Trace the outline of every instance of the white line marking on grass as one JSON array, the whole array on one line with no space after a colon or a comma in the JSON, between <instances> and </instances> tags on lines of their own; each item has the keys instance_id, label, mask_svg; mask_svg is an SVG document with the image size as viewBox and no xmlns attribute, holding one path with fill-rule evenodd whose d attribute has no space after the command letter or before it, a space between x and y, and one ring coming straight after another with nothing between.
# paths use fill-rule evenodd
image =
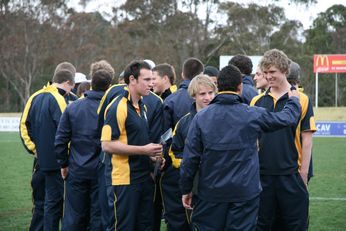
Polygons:
<instances>
[{"instance_id":1,"label":"white line marking on grass","mask_svg":"<svg viewBox=\"0 0 346 231\"><path fill-rule=\"evenodd\" d=\"M346 198L341 197L340 199L339 197L335 198L321 197L310 197L310 200L321 201L346 201Z\"/></svg>"}]
</instances>

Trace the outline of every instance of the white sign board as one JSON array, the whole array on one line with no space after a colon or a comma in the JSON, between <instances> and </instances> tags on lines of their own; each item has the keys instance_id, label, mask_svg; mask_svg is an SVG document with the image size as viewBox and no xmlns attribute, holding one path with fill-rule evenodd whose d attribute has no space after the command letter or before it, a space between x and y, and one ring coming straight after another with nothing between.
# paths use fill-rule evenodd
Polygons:
<instances>
[{"instance_id":1,"label":"white sign board","mask_svg":"<svg viewBox=\"0 0 346 231\"><path fill-rule=\"evenodd\" d=\"M18 132L19 130L20 117L0 117L0 131L14 131Z\"/></svg>"},{"instance_id":2,"label":"white sign board","mask_svg":"<svg viewBox=\"0 0 346 231\"><path fill-rule=\"evenodd\" d=\"M222 55L221 57L220 55L219 61L219 65L220 65L219 67L220 71L223 67L227 66L229 61L233 56L226 55ZM259 63L261 58L263 57L261 56L247 56L251 59L253 66L252 70L252 74L255 74L256 70L257 67Z\"/></svg>"}]
</instances>

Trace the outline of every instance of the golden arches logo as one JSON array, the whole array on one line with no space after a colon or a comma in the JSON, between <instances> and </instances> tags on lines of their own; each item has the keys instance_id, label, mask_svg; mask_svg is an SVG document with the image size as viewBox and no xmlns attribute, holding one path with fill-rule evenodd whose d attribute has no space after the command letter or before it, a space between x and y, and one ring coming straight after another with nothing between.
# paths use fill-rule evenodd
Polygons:
<instances>
[{"instance_id":1,"label":"golden arches logo","mask_svg":"<svg viewBox=\"0 0 346 231\"><path fill-rule=\"evenodd\" d=\"M317 55L316 60L316 65L314 66L318 67L321 66L325 66L329 67L329 60L327 55Z\"/></svg>"}]
</instances>

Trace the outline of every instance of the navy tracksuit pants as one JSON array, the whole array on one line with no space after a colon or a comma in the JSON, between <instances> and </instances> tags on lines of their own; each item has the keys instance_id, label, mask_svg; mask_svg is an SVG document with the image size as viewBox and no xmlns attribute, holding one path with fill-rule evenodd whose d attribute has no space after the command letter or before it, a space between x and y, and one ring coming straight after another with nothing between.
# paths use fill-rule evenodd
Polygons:
<instances>
[{"instance_id":1,"label":"navy tracksuit pants","mask_svg":"<svg viewBox=\"0 0 346 231\"><path fill-rule=\"evenodd\" d=\"M160 231L161 229L161 222L163 211L162 199L161 194L162 196L160 181L161 183L161 174L160 174L156 177L155 186L154 196L153 207L153 231Z\"/></svg>"},{"instance_id":2,"label":"navy tracksuit pants","mask_svg":"<svg viewBox=\"0 0 346 231\"><path fill-rule=\"evenodd\" d=\"M275 230L286 231L305 231L308 227L308 219L309 197L307 189L299 173L289 175L261 175L261 182L263 190L260 196L260 203L257 227L257 231ZM279 221L274 220L279 216Z\"/></svg>"},{"instance_id":3,"label":"navy tracksuit pants","mask_svg":"<svg viewBox=\"0 0 346 231\"><path fill-rule=\"evenodd\" d=\"M109 212L108 200L107 189L105 179L105 164L101 162L100 161L98 168L98 179L99 193L98 195L99 199L99 203L101 214L101 218L102 230L106 230L106 228L108 225L109 218L108 217L111 212Z\"/></svg>"},{"instance_id":4,"label":"navy tracksuit pants","mask_svg":"<svg viewBox=\"0 0 346 231\"><path fill-rule=\"evenodd\" d=\"M193 230L210 231L222 230L233 231L254 231L256 228L256 222L258 210L259 200L258 196L254 198L247 201L239 202L210 202L197 198L195 202L192 214L192 222Z\"/></svg>"},{"instance_id":5,"label":"navy tracksuit pants","mask_svg":"<svg viewBox=\"0 0 346 231\"><path fill-rule=\"evenodd\" d=\"M39 169L36 158L35 158L33 170L32 181L31 180L32 192L32 198L34 207L32 211L32 219L31 221L29 230L32 231L43 231L44 208L45 194L45 176L43 172Z\"/></svg>"},{"instance_id":6,"label":"navy tracksuit pants","mask_svg":"<svg viewBox=\"0 0 346 231\"><path fill-rule=\"evenodd\" d=\"M164 216L167 223L167 229L171 231L187 231L191 230L189 222L189 216L186 210L182 204L182 195L179 188L180 169L174 168L171 164L162 174L161 184L163 195Z\"/></svg>"},{"instance_id":7,"label":"navy tracksuit pants","mask_svg":"<svg viewBox=\"0 0 346 231\"><path fill-rule=\"evenodd\" d=\"M98 230L102 230L101 221L101 215L99 203L97 178L93 179L83 179L69 175L66 181L65 187L66 187L65 191L66 195L65 194L64 215L62 224L62 230L71 231L88 230L93 231Z\"/></svg>"},{"instance_id":8,"label":"navy tracksuit pants","mask_svg":"<svg viewBox=\"0 0 346 231\"><path fill-rule=\"evenodd\" d=\"M153 222L153 204L154 184L153 180L150 178L144 182L133 184L127 185L111 186L107 186L108 200L109 211L111 211L109 218L108 226L106 230L109 231L117 230L118 231L133 231L137 230L144 231L151 231Z\"/></svg>"},{"instance_id":9,"label":"navy tracksuit pants","mask_svg":"<svg viewBox=\"0 0 346 231\"><path fill-rule=\"evenodd\" d=\"M45 192L44 215L44 230L50 231L59 230L59 223L62 217L63 209L63 201L64 185L60 170L56 171L44 171L45 179Z\"/></svg>"}]
</instances>

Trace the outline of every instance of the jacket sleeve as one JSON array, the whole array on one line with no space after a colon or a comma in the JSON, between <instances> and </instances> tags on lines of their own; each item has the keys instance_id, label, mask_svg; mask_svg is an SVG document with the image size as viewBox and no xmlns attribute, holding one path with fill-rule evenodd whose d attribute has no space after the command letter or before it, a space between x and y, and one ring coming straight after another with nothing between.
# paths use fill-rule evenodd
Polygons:
<instances>
[{"instance_id":1,"label":"jacket sleeve","mask_svg":"<svg viewBox=\"0 0 346 231\"><path fill-rule=\"evenodd\" d=\"M173 124L173 104L172 100L169 99L171 98L167 98L164 102L163 109L163 131L165 131L169 129L170 128L174 129Z\"/></svg>"},{"instance_id":2,"label":"jacket sleeve","mask_svg":"<svg viewBox=\"0 0 346 231\"><path fill-rule=\"evenodd\" d=\"M182 158L183 156L183 152L185 144L185 140L183 136L183 133L181 125L181 120L179 120L175 127L174 131L173 132L172 144L170 149L169 151L169 155L171 158L173 167L178 168L180 167Z\"/></svg>"},{"instance_id":3,"label":"jacket sleeve","mask_svg":"<svg viewBox=\"0 0 346 231\"><path fill-rule=\"evenodd\" d=\"M25 106L23 113L21 117L20 124L20 136L24 146L29 153L35 155L36 153L36 146L32 138L32 131L30 119L30 113L32 98L31 96Z\"/></svg>"},{"instance_id":4,"label":"jacket sleeve","mask_svg":"<svg viewBox=\"0 0 346 231\"><path fill-rule=\"evenodd\" d=\"M257 121L260 127L264 132L268 132L277 130L287 126L292 126L297 124L299 120L301 113L301 108L298 97L290 97L282 111L278 112L269 112L265 110L264 110L262 114Z\"/></svg>"},{"instance_id":5,"label":"jacket sleeve","mask_svg":"<svg viewBox=\"0 0 346 231\"><path fill-rule=\"evenodd\" d=\"M105 116L105 110L108 104L107 97L109 90L103 95L103 96L101 100L97 111L98 115L98 132L100 138L101 136L102 128L104 124Z\"/></svg>"},{"instance_id":6,"label":"jacket sleeve","mask_svg":"<svg viewBox=\"0 0 346 231\"><path fill-rule=\"evenodd\" d=\"M69 115L69 108L67 108L61 117L60 123L59 123L55 139L55 150L57 161L61 168L67 167L68 165L69 145L70 140L71 142L72 131L71 127L71 123Z\"/></svg>"},{"instance_id":7,"label":"jacket sleeve","mask_svg":"<svg viewBox=\"0 0 346 231\"><path fill-rule=\"evenodd\" d=\"M192 121L189 130L186 140L185 145L183 159L180 168L180 189L183 195L191 192L193 187L193 181L200 164L201 157L203 149L203 146L201 140L201 131L198 125L198 115L196 115Z\"/></svg>"},{"instance_id":8,"label":"jacket sleeve","mask_svg":"<svg viewBox=\"0 0 346 231\"><path fill-rule=\"evenodd\" d=\"M161 102L157 102L156 106L152 115L153 115L149 122L149 134L150 142L157 143L161 142L160 141L160 137L163 131L162 130L162 122L163 110L163 106Z\"/></svg>"}]
</instances>

